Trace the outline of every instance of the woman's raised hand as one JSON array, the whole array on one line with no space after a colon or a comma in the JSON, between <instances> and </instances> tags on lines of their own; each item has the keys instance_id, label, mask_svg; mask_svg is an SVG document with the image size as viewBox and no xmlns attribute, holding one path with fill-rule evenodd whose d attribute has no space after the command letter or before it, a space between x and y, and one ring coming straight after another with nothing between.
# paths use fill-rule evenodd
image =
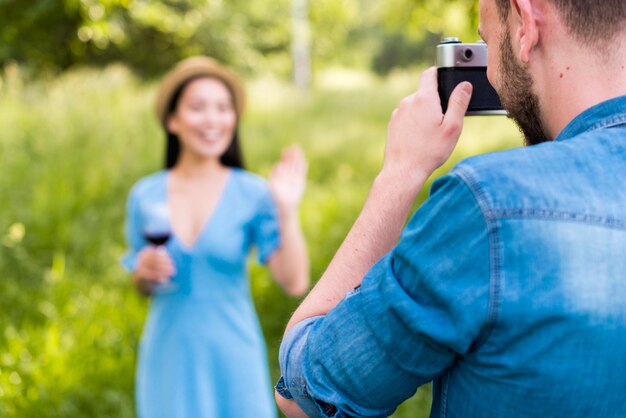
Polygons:
<instances>
[{"instance_id":1,"label":"woman's raised hand","mask_svg":"<svg viewBox=\"0 0 626 418\"><path fill-rule=\"evenodd\" d=\"M302 199L306 185L306 176L308 168L308 164L301 148L297 144L285 149L281 153L281 158L272 169L269 178L269 186L273 196L280 210L292 210L297 209Z\"/></svg>"}]
</instances>

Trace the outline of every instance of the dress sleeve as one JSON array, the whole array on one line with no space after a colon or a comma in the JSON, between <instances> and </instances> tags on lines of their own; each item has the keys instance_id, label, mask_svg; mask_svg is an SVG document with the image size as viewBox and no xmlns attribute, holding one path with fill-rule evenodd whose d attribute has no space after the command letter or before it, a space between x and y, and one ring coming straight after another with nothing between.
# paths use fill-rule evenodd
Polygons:
<instances>
[{"instance_id":1,"label":"dress sleeve","mask_svg":"<svg viewBox=\"0 0 626 418\"><path fill-rule=\"evenodd\" d=\"M266 264L269 258L280 245L280 232L277 208L267 184L263 183L257 206L257 210L252 223L252 243L256 246L258 254L258 261L263 264Z\"/></svg>"},{"instance_id":2,"label":"dress sleeve","mask_svg":"<svg viewBox=\"0 0 626 418\"><path fill-rule=\"evenodd\" d=\"M139 252L146 244L141 231L141 225L142 225L139 196L136 188L133 188L129 194L126 209L125 232L127 243L129 250L122 256L121 261L122 266L129 272L133 272L136 268L137 256Z\"/></svg>"},{"instance_id":3,"label":"dress sleeve","mask_svg":"<svg viewBox=\"0 0 626 418\"><path fill-rule=\"evenodd\" d=\"M487 222L471 191L456 175L448 175L435 183L430 197L412 218L396 247L374 265L364 278L361 287L347 296L325 316L310 319L293 328L282 343L280 360L285 394L292 397L312 417L334 416L385 417L391 415L398 405L414 394L417 388L441 375L453 364L456 358L470 352L488 328L490 295L490 248Z\"/></svg>"}]
</instances>

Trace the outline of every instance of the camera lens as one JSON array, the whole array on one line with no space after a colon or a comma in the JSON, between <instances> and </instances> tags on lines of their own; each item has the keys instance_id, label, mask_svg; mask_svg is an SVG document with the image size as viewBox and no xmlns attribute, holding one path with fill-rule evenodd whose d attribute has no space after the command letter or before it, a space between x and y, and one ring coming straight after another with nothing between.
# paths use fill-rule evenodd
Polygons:
<instances>
[{"instance_id":1,"label":"camera lens","mask_svg":"<svg viewBox=\"0 0 626 418\"><path fill-rule=\"evenodd\" d=\"M471 60L473 56L473 51L470 49L468 48L463 51L463 58L465 61L469 61Z\"/></svg>"}]
</instances>

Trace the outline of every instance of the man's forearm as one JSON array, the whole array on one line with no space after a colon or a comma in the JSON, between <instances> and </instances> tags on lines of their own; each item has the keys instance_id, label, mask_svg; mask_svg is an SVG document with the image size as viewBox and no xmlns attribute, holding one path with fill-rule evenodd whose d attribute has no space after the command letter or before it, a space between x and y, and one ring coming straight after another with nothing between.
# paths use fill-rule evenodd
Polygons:
<instances>
[{"instance_id":1,"label":"man's forearm","mask_svg":"<svg viewBox=\"0 0 626 418\"><path fill-rule=\"evenodd\" d=\"M287 331L298 322L309 317L326 314L341 300L348 291L360 285L364 276L374 263L393 248L397 242L413 203L426 178L414 179L380 174L375 180L362 211L322 277L293 315L287 326Z\"/></svg>"},{"instance_id":2,"label":"man's forearm","mask_svg":"<svg viewBox=\"0 0 626 418\"><path fill-rule=\"evenodd\" d=\"M325 273L291 318L287 330L300 321L309 317L326 314L343 298L346 292L360 285L365 274L377 260L389 251L397 242L413 202L428 177L448 159L457 142L462 130L464 116L471 98L472 86L466 82L459 84L451 94L447 113L442 115L437 86L437 68L431 67L423 73L418 91L402 100L399 106L392 114L388 129L383 169L375 181L362 211Z\"/></svg>"}]
</instances>

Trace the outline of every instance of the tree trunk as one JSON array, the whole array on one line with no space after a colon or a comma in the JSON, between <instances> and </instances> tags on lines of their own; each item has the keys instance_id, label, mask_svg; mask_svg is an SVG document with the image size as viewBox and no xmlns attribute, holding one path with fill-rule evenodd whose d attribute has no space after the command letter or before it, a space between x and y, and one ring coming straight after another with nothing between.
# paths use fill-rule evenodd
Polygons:
<instances>
[{"instance_id":1,"label":"tree trunk","mask_svg":"<svg viewBox=\"0 0 626 418\"><path fill-rule=\"evenodd\" d=\"M308 0L292 0L292 51L294 84L300 88L307 89L311 83L310 37L310 27L308 17Z\"/></svg>"}]
</instances>

